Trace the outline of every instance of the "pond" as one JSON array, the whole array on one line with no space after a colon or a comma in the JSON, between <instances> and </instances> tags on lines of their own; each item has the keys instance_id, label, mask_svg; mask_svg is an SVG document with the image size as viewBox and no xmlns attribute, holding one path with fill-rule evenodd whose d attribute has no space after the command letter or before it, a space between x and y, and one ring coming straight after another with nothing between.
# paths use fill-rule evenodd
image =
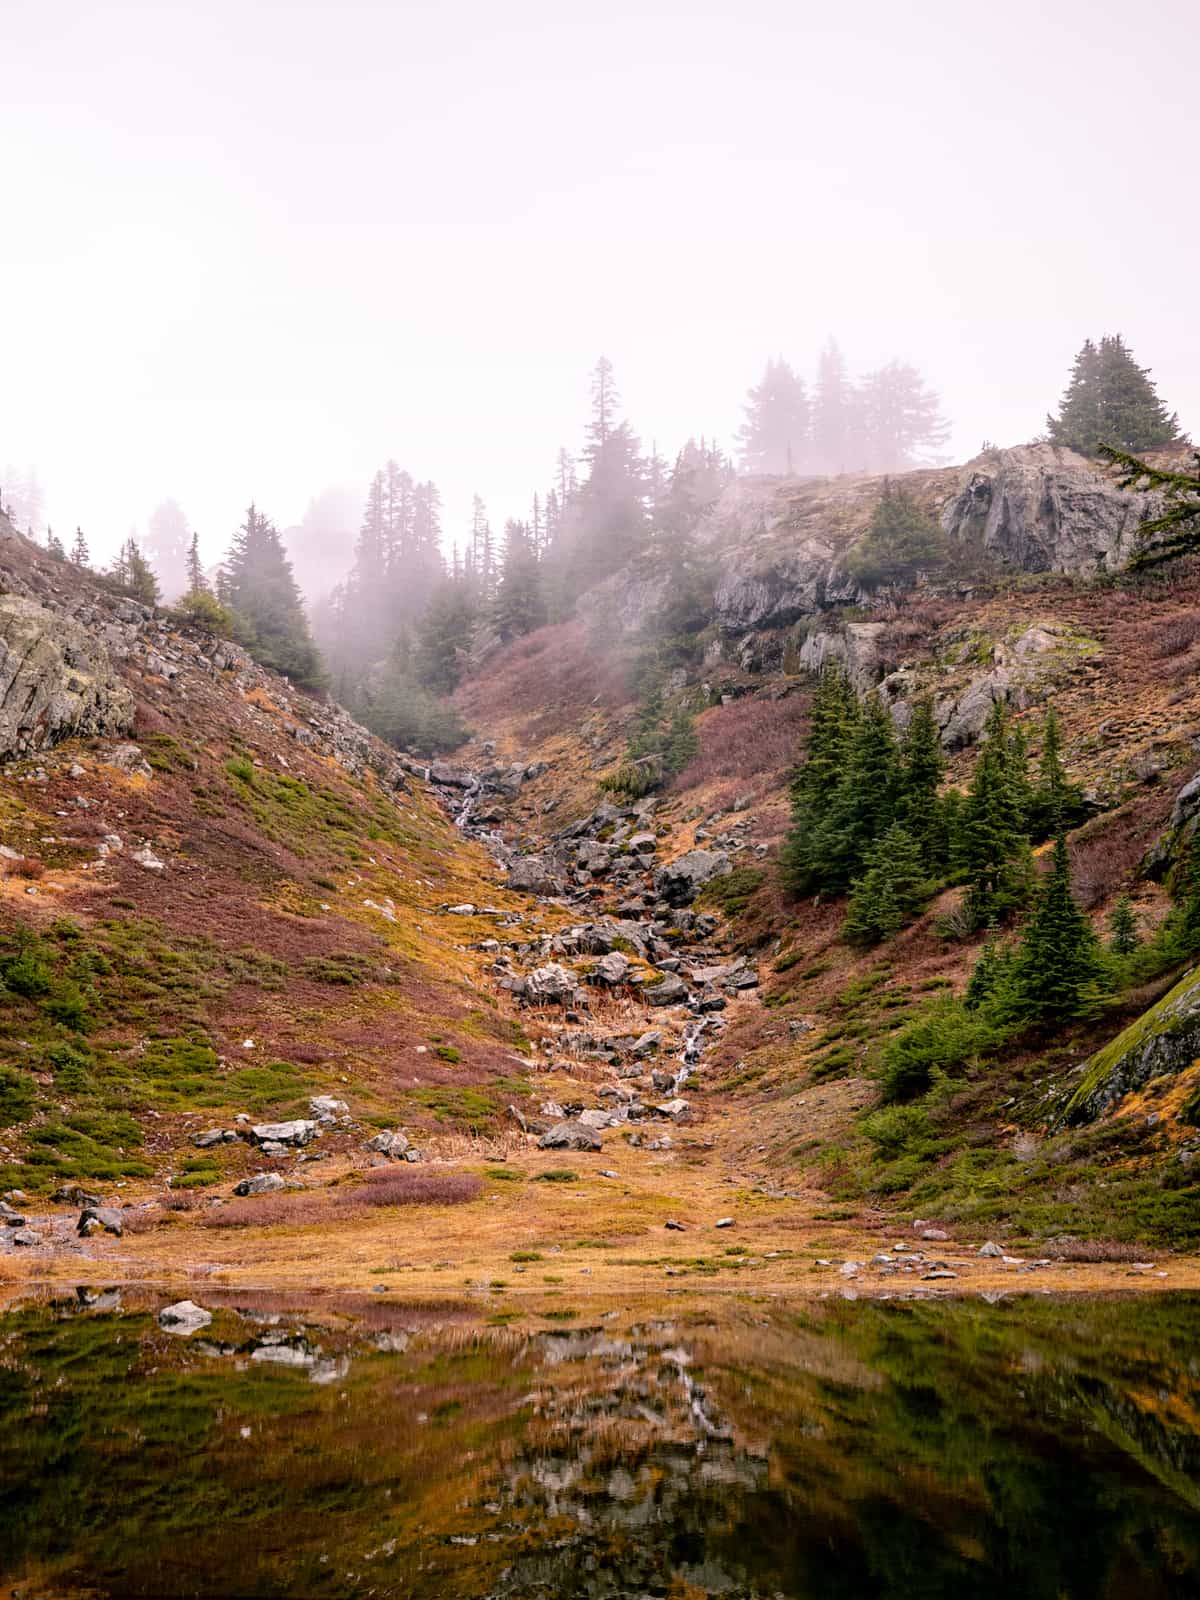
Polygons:
<instances>
[{"instance_id":1,"label":"pond","mask_svg":"<svg viewBox=\"0 0 1200 1600\"><path fill-rule=\"evenodd\" d=\"M24 1597L178 1596L569 1597L722 1595L735 1600L1003 1596L1005 1600L1147 1600L1200 1593L1200 1296L869 1303L834 1300L791 1311L747 1298L639 1315L636 1307L482 1322L461 1306L340 1305L204 1295L209 1320L189 1334L161 1326L162 1294L86 1290L31 1298L0 1317L0 1590Z\"/></svg>"}]
</instances>

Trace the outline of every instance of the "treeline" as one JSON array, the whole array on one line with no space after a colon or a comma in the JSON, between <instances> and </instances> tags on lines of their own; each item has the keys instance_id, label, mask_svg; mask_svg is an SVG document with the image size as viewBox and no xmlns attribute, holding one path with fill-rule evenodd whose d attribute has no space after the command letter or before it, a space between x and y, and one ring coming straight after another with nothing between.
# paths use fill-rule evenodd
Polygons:
<instances>
[{"instance_id":1,"label":"treeline","mask_svg":"<svg viewBox=\"0 0 1200 1600\"><path fill-rule=\"evenodd\" d=\"M328 661L334 692L382 736L428 751L452 748L465 736L462 724L448 701L475 655L572 615L577 596L639 556L653 555L671 576L668 628L686 628L707 606L711 593L698 592L690 532L733 476L732 465L717 445L690 439L672 462L644 448L629 422L623 418L611 363L601 358L593 372L591 412L580 454L560 449L551 483L532 494L528 513L494 532L483 501L475 496L471 525L446 561L438 551L441 534L437 491L389 463L373 481L350 572L315 619L317 635Z\"/></svg>"},{"instance_id":2,"label":"treeline","mask_svg":"<svg viewBox=\"0 0 1200 1600\"><path fill-rule=\"evenodd\" d=\"M768 361L761 382L749 391L745 406L745 420L739 434L739 464L744 472L777 475L833 475L849 473L894 473L937 462L937 453L950 433L938 398L915 366L895 359L872 371L853 378L837 342L831 339L820 354L811 384L781 357Z\"/></svg>"}]
</instances>

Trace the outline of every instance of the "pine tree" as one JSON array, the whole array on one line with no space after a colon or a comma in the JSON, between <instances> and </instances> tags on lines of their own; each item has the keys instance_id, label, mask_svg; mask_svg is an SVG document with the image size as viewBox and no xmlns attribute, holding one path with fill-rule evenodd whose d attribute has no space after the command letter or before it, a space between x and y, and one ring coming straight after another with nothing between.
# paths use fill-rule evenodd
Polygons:
<instances>
[{"instance_id":1,"label":"pine tree","mask_svg":"<svg viewBox=\"0 0 1200 1600\"><path fill-rule=\"evenodd\" d=\"M186 515L175 500L167 499L158 506L149 518L147 526L146 555L154 569L162 592L168 601L176 600L185 590L187 583L186 562L189 534Z\"/></svg>"},{"instance_id":2,"label":"pine tree","mask_svg":"<svg viewBox=\"0 0 1200 1600\"><path fill-rule=\"evenodd\" d=\"M233 615L247 649L264 666L287 675L304 687L320 687L325 680L320 658L311 637L300 594L276 526L251 503L244 522L235 534L219 577L218 599Z\"/></svg>"},{"instance_id":3,"label":"pine tree","mask_svg":"<svg viewBox=\"0 0 1200 1600\"><path fill-rule=\"evenodd\" d=\"M53 559L66 560L66 552L62 540L54 532L51 526L47 526L47 551Z\"/></svg>"},{"instance_id":4,"label":"pine tree","mask_svg":"<svg viewBox=\"0 0 1200 1600\"><path fill-rule=\"evenodd\" d=\"M855 447L865 470L877 473L903 472L919 465L939 465L937 452L947 439L950 428L941 414L939 396L925 384L916 367L894 360L869 375L860 383L855 399Z\"/></svg>"},{"instance_id":5,"label":"pine tree","mask_svg":"<svg viewBox=\"0 0 1200 1600\"><path fill-rule=\"evenodd\" d=\"M814 470L826 474L839 474L850 470L852 465L852 449L850 433L852 419L853 397L844 359L836 341L829 339L819 359L812 411L812 445Z\"/></svg>"},{"instance_id":6,"label":"pine tree","mask_svg":"<svg viewBox=\"0 0 1200 1600\"><path fill-rule=\"evenodd\" d=\"M1013 964L1013 952L999 940L993 924L983 945L967 985L963 1003L968 1010L977 1011L986 1006L1010 981Z\"/></svg>"},{"instance_id":7,"label":"pine tree","mask_svg":"<svg viewBox=\"0 0 1200 1600\"><path fill-rule=\"evenodd\" d=\"M1104 337L1097 348L1089 339L1078 353L1057 417L1046 417L1050 442L1092 457L1098 454L1103 444L1121 452L1139 452L1161 448L1182 440L1177 414L1168 414L1149 376L1149 370L1138 366L1120 334Z\"/></svg>"},{"instance_id":8,"label":"pine tree","mask_svg":"<svg viewBox=\"0 0 1200 1600\"><path fill-rule=\"evenodd\" d=\"M90 554L88 545L80 527L77 525L70 553L70 559L75 566L85 569L90 569Z\"/></svg>"},{"instance_id":9,"label":"pine tree","mask_svg":"<svg viewBox=\"0 0 1200 1600\"><path fill-rule=\"evenodd\" d=\"M199 551L198 536L193 530L190 540L186 560L187 594L194 595L210 590L204 571Z\"/></svg>"},{"instance_id":10,"label":"pine tree","mask_svg":"<svg viewBox=\"0 0 1200 1600\"><path fill-rule=\"evenodd\" d=\"M965 910L974 928L1006 918L1027 900L1030 869L1029 845L1024 830L1024 809L1017 769L1002 708L996 707L982 744L966 801L962 806L957 845L959 864L968 887Z\"/></svg>"},{"instance_id":11,"label":"pine tree","mask_svg":"<svg viewBox=\"0 0 1200 1600\"><path fill-rule=\"evenodd\" d=\"M893 822L866 854L864 873L853 883L841 935L851 944L872 945L890 938L925 905L931 890L917 843L901 824Z\"/></svg>"},{"instance_id":12,"label":"pine tree","mask_svg":"<svg viewBox=\"0 0 1200 1600\"><path fill-rule=\"evenodd\" d=\"M815 852L819 863L820 887L837 892L845 890L862 869L870 849L894 819L897 798L898 754L892 718L877 694L870 695L864 703L840 782L826 803L828 808L815 835Z\"/></svg>"},{"instance_id":13,"label":"pine tree","mask_svg":"<svg viewBox=\"0 0 1200 1600\"><path fill-rule=\"evenodd\" d=\"M435 591L417 627L413 666L418 680L427 688L442 694L450 694L461 679L473 640L478 616L478 591L469 565L464 563L460 578L446 578Z\"/></svg>"},{"instance_id":14,"label":"pine tree","mask_svg":"<svg viewBox=\"0 0 1200 1600\"><path fill-rule=\"evenodd\" d=\"M109 573L110 578L119 591L147 605L157 605L159 598L158 584L152 569L142 554L135 537L131 534L122 547Z\"/></svg>"},{"instance_id":15,"label":"pine tree","mask_svg":"<svg viewBox=\"0 0 1200 1600\"><path fill-rule=\"evenodd\" d=\"M1082 790L1067 779L1061 757L1061 734L1056 712L1051 707L1047 713L1040 757L1038 782L1031 795L1029 810L1029 833L1035 843L1047 838L1061 829L1068 831L1081 821L1085 809Z\"/></svg>"},{"instance_id":16,"label":"pine tree","mask_svg":"<svg viewBox=\"0 0 1200 1600\"><path fill-rule=\"evenodd\" d=\"M1108 925L1109 937L1109 947L1117 956L1127 956L1137 949L1141 941L1137 923L1129 895L1124 895L1119 899L1110 916Z\"/></svg>"},{"instance_id":17,"label":"pine tree","mask_svg":"<svg viewBox=\"0 0 1200 1600\"><path fill-rule=\"evenodd\" d=\"M1080 1015L1097 993L1103 972L1098 943L1090 924L1073 899L1066 838L1061 828L1055 838L1051 869L1040 886L1035 907L1025 927L1003 999L1004 1010L1017 1022L1041 1023Z\"/></svg>"},{"instance_id":18,"label":"pine tree","mask_svg":"<svg viewBox=\"0 0 1200 1600\"><path fill-rule=\"evenodd\" d=\"M950 554L949 541L938 523L921 508L908 491L885 480L867 531L851 549L846 560L847 571L863 588L872 589L886 585L912 583L919 575L937 573L947 565Z\"/></svg>"},{"instance_id":19,"label":"pine tree","mask_svg":"<svg viewBox=\"0 0 1200 1600\"><path fill-rule=\"evenodd\" d=\"M792 823L779 854L784 888L796 895L810 893L821 886L824 842L822 836L829 800L843 779L860 714L858 698L845 671L837 664L822 671L813 694L804 760L797 768L791 788Z\"/></svg>"},{"instance_id":20,"label":"pine tree","mask_svg":"<svg viewBox=\"0 0 1200 1600\"><path fill-rule=\"evenodd\" d=\"M768 361L761 382L748 392L745 408L745 421L739 432L741 467L746 473L790 475L804 471L808 466L811 419L809 401L805 384L781 357Z\"/></svg>"},{"instance_id":21,"label":"pine tree","mask_svg":"<svg viewBox=\"0 0 1200 1600\"><path fill-rule=\"evenodd\" d=\"M502 641L506 642L530 633L546 620L546 608L541 589L540 574L531 531L525 524L511 520L506 524L504 553L500 575L492 607L492 620Z\"/></svg>"},{"instance_id":22,"label":"pine tree","mask_svg":"<svg viewBox=\"0 0 1200 1600\"><path fill-rule=\"evenodd\" d=\"M917 843L927 871L936 874L945 868L948 852L945 812L939 792L945 773L945 763L931 695L924 695L917 700L901 742L896 814L909 834Z\"/></svg>"}]
</instances>

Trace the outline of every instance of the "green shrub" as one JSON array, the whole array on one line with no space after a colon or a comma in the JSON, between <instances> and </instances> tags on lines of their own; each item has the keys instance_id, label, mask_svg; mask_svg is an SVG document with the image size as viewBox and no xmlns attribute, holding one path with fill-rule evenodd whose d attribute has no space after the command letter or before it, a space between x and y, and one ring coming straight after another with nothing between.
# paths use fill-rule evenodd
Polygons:
<instances>
[{"instance_id":1,"label":"green shrub","mask_svg":"<svg viewBox=\"0 0 1200 1600\"><path fill-rule=\"evenodd\" d=\"M0 1066L0 1127L9 1127L25 1122L33 1113L35 1105L35 1085L33 1079L27 1074L9 1066Z\"/></svg>"},{"instance_id":2,"label":"green shrub","mask_svg":"<svg viewBox=\"0 0 1200 1600\"><path fill-rule=\"evenodd\" d=\"M879 1076L884 1103L911 1101L926 1092L940 1076L961 1076L984 1051L1001 1043L1002 1036L996 1026L975 1013L968 1012L961 1002L948 997L941 999L899 1031L882 1047Z\"/></svg>"}]
</instances>

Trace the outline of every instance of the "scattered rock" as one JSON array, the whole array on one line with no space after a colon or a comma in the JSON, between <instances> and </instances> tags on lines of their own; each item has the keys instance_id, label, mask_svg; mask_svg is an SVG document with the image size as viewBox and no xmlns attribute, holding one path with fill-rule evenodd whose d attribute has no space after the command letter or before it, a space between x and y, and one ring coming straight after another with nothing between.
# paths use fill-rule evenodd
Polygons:
<instances>
[{"instance_id":1,"label":"scattered rock","mask_svg":"<svg viewBox=\"0 0 1200 1600\"><path fill-rule=\"evenodd\" d=\"M1002 1249L993 1242L989 1241L981 1246L978 1253L981 1257L994 1258L1000 1258L1004 1255Z\"/></svg>"},{"instance_id":2,"label":"scattered rock","mask_svg":"<svg viewBox=\"0 0 1200 1600\"><path fill-rule=\"evenodd\" d=\"M19 1228L9 1236L14 1246L27 1248L40 1246L44 1242L40 1234L29 1228Z\"/></svg>"},{"instance_id":3,"label":"scattered rock","mask_svg":"<svg viewBox=\"0 0 1200 1600\"><path fill-rule=\"evenodd\" d=\"M338 1118L348 1115L349 1108L346 1102L329 1095L312 1096L309 1101L309 1112L318 1123L326 1125L334 1123Z\"/></svg>"}]
</instances>

